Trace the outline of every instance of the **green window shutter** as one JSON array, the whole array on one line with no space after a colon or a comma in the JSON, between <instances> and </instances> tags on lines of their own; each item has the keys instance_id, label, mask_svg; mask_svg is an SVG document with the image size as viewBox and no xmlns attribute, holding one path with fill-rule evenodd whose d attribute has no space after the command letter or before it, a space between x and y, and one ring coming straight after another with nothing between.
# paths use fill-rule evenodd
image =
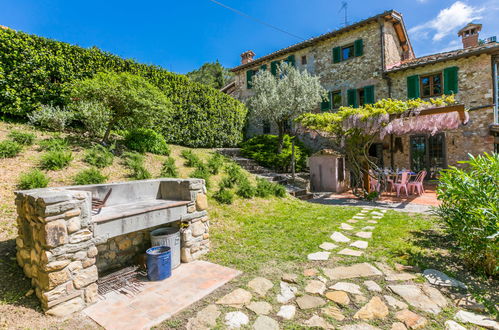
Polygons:
<instances>
[{"instance_id":1,"label":"green window shutter","mask_svg":"<svg viewBox=\"0 0 499 330\"><path fill-rule=\"evenodd\" d=\"M272 61L271 64L271 74L275 76L277 75L277 71L278 61Z\"/></svg>"},{"instance_id":2,"label":"green window shutter","mask_svg":"<svg viewBox=\"0 0 499 330\"><path fill-rule=\"evenodd\" d=\"M333 51L333 63L337 63L341 62L341 47L334 47L332 53Z\"/></svg>"},{"instance_id":3,"label":"green window shutter","mask_svg":"<svg viewBox=\"0 0 499 330\"><path fill-rule=\"evenodd\" d=\"M290 65L294 67L295 67L295 56L294 54L289 56L288 55L286 62Z\"/></svg>"},{"instance_id":4,"label":"green window shutter","mask_svg":"<svg viewBox=\"0 0 499 330\"><path fill-rule=\"evenodd\" d=\"M444 94L457 94L458 92L458 66L453 66L455 67L451 67L445 68L443 72Z\"/></svg>"},{"instance_id":5,"label":"green window shutter","mask_svg":"<svg viewBox=\"0 0 499 330\"><path fill-rule=\"evenodd\" d=\"M263 71L267 71L267 66L268 65L264 64L262 66L261 64L260 70Z\"/></svg>"},{"instance_id":6,"label":"green window shutter","mask_svg":"<svg viewBox=\"0 0 499 330\"><path fill-rule=\"evenodd\" d=\"M357 90L355 89L351 89L347 90L347 102L349 107L352 107L357 108Z\"/></svg>"},{"instance_id":7,"label":"green window shutter","mask_svg":"<svg viewBox=\"0 0 499 330\"><path fill-rule=\"evenodd\" d=\"M323 100L321 103L321 111L327 111L331 110L332 101L331 98L331 92L328 92L328 95L327 100Z\"/></svg>"},{"instance_id":8,"label":"green window shutter","mask_svg":"<svg viewBox=\"0 0 499 330\"><path fill-rule=\"evenodd\" d=\"M371 104L375 103L374 85L372 85L364 87L364 103L367 104Z\"/></svg>"},{"instance_id":9,"label":"green window shutter","mask_svg":"<svg viewBox=\"0 0 499 330\"><path fill-rule=\"evenodd\" d=\"M354 54L356 57L364 55L363 54L363 40L361 39L359 39L354 42Z\"/></svg>"},{"instance_id":10,"label":"green window shutter","mask_svg":"<svg viewBox=\"0 0 499 330\"><path fill-rule=\"evenodd\" d=\"M247 88L250 89L252 88L252 80L254 73L254 71L252 70L248 70L247 72L246 70L247 82Z\"/></svg>"},{"instance_id":11,"label":"green window shutter","mask_svg":"<svg viewBox=\"0 0 499 330\"><path fill-rule=\"evenodd\" d=\"M415 99L420 97L420 92L419 75L415 75L407 77L407 98L410 99Z\"/></svg>"}]
</instances>

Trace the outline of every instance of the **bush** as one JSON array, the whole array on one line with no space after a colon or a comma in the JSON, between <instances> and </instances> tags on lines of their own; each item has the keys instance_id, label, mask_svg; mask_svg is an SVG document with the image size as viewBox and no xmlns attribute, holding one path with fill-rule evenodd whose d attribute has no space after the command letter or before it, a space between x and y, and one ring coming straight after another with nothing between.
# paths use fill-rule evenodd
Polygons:
<instances>
[{"instance_id":1,"label":"bush","mask_svg":"<svg viewBox=\"0 0 499 330\"><path fill-rule=\"evenodd\" d=\"M190 167L197 167L202 166L202 162L198 156L194 154L191 150L184 150L181 152L181 156L186 160L184 163L185 166Z\"/></svg>"},{"instance_id":2,"label":"bush","mask_svg":"<svg viewBox=\"0 0 499 330\"><path fill-rule=\"evenodd\" d=\"M101 145L95 145L85 153L84 160L85 162L98 168L103 168L107 166L112 165L114 157L113 153L112 153L105 147Z\"/></svg>"},{"instance_id":3,"label":"bush","mask_svg":"<svg viewBox=\"0 0 499 330\"><path fill-rule=\"evenodd\" d=\"M168 146L165 141L164 137L151 129L139 128L127 132L125 136L124 144L130 149L142 153L148 152L162 155L170 155L170 150Z\"/></svg>"},{"instance_id":4,"label":"bush","mask_svg":"<svg viewBox=\"0 0 499 330\"><path fill-rule=\"evenodd\" d=\"M144 156L140 154L128 152L124 154L125 158L125 166L131 170L130 178L137 180L141 180L150 179L152 176L149 171L145 168L144 163Z\"/></svg>"},{"instance_id":5,"label":"bush","mask_svg":"<svg viewBox=\"0 0 499 330\"><path fill-rule=\"evenodd\" d=\"M235 163L230 163L225 169L227 175L226 179L227 181L226 183L231 187L244 181L248 179L247 178L245 174L239 165Z\"/></svg>"},{"instance_id":6,"label":"bush","mask_svg":"<svg viewBox=\"0 0 499 330\"><path fill-rule=\"evenodd\" d=\"M43 172L37 169L35 169L28 172L21 174L17 186L20 189L29 189L44 188L48 186L49 180Z\"/></svg>"},{"instance_id":7,"label":"bush","mask_svg":"<svg viewBox=\"0 0 499 330\"><path fill-rule=\"evenodd\" d=\"M224 157L220 154L216 152L210 157L208 161L207 166L211 174L216 175L221 171L219 170L223 167L224 161Z\"/></svg>"},{"instance_id":8,"label":"bush","mask_svg":"<svg viewBox=\"0 0 499 330\"><path fill-rule=\"evenodd\" d=\"M71 151L51 150L53 151L48 151L44 154L42 156L40 161L40 165L42 169L51 170L59 170L63 168L67 167L72 160L73 159Z\"/></svg>"},{"instance_id":9,"label":"bush","mask_svg":"<svg viewBox=\"0 0 499 330\"><path fill-rule=\"evenodd\" d=\"M283 185L279 184L274 184L274 190L273 192L276 197L280 197L281 198L285 197L287 193L286 189Z\"/></svg>"},{"instance_id":10,"label":"bush","mask_svg":"<svg viewBox=\"0 0 499 330\"><path fill-rule=\"evenodd\" d=\"M161 177L170 178L175 178L179 177L179 173L177 167L176 167L174 158L170 157L168 157L163 164L163 166L161 172Z\"/></svg>"},{"instance_id":11,"label":"bush","mask_svg":"<svg viewBox=\"0 0 499 330\"><path fill-rule=\"evenodd\" d=\"M40 108L42 109L29 113L28 116L29 122L33 125L39 126L50 130L57 131L62 131L70 124L73 119L74 115L72 112L60 107L56 107L49 105L45 105Z\"/></svg>"},{"instance_id":12,"label":"bush","mask_svg":"<svg viewBox=\"0 0 499 330\"><path fill-rule=\"evenodd\" d=\"M74 184L76 185L80 185L97 184L104 183L107 179L107 177L102 174L101 174L99 170L95 168L90 168L81 171L75 175L74 180Z\"/></svg>"},{"instance_id":13,"label":"bush","mask_svg":"<svg viewBox=\"0 0 499 330\"><path fill-rule=\"evenodd\" d=\"M21 151L22 150L22 146L16 142L7 140L0 142L0 158L9 158L17 156Z\"/></svg>"},{"instance_id":14,"label":"bush","mask_svg":"<svg viewBox=\"0 0 499 330\"><path fill-rule=\"evenodd\" d=\"M15 142L16 142L22 145L32 145L34 142L36 138L35 134L26 132L16 131L11 131L8 135L9 138Z\"/></svg>"},{"instance_id":15,"label":"bush","mask_svg":"<svg viewBox=\"0 0 499 330\"><path fill-rule=\"evenodd\" d=\"M256 196L264 198L273 195L275 190L274 185L274 184L265 179L261 178L257 178L257 182L255 194Z\"/></svg>"},{"instance_id":16,"label":"bush","mask_svg":"<svg viewBox=\"0 0 499 330\"><path fill-rule=\"evenodd\" d=\"M283 172L289 172L291 168L292 145L291 144L292 137L288 135L284 136L282 153L278 154L277 152L278 148L278 137L274 135L258 135L241 144L241 154L256 161L260 165ZM296 166L295 170L299 172L305 169L307 159L309 152L300 140L295 139L295 158Z\"/></svg>"},{"instance_id":17,"label":"bush","mask_svg":"<svg viewBox=\"0 0 499 330\"><path fill-rule=\"evenodd\" d=\"M470 156L470 160L461 162L468 165L467 169L460 169L453 167L443 171L437 191L438 199L443 202L436 210L446 224L449 232L455 237L455 241L469 264L489 275L499 275L499 237L498 233L499 213L499 154L495 153L491 155L486 154L476 157Z\"/></svg>"},{"instance_id":18,"label":"bush","mask_svg":"<svg viewBox=\"0 0 499 330\"><path fill-rule=\"evenodd\" d=\"M78 119L83 125L85 129L91 136L103 138L105 132L107 124L111 118L111 112L106 107L99 103L95 102L84 101L76 104L75 111Z\"/></svg>"},{"instance_id":19,"label":"bush","mask_svg":"<svg viewBox=\"0 0 499 330\"><path fill-rule=\"evenodd\" d=\"M210 178L211 174L209 172L206 167L200 166L202 167L198 167L190 174L190 178L194 178L203 179L205 180L205 184L208 189L210 186Z\"/></svg>"},{"instance_id":20,"label":"bush","mask_svg":"<svg viewBox=\"0 0 499 330\"><path fill-rule=\"evenodd\" d=\"M234 194L229 190L228 190L221 188L213 195L213 198L217 201L222 204L232 204L234 199Z\"/></svg>"},{"instance_id":21,"label":"bush","mask_svg":"<svg viewBox=\"0 0 499 330\"><path fill-rule=\"evenodd\" d=\"M51 151L61 151L68 150L69 148L69 144L68 140L64 138L60 138L56 137L57 138L52 138L43 140L38 143L40 147L40 150Z\"/></svg>"},{"instance_id":22,"label":"bush","mask_svg":"<svg viewBox=\"0 0 499 330\"><path fill-rule=\"evenodd\" d=\"M249 199L250 198L254 197L255 193L255 189L248 180L245 180L239 184L239 187L236 193L238 196Z\"/></svg>"}]
</instances>

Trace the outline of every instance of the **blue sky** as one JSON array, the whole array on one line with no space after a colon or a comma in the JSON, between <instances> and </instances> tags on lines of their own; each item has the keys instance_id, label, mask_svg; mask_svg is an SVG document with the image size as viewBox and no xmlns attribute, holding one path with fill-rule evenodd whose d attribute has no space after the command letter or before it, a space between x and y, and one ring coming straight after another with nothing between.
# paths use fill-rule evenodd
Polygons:
<instances>
[{"instance_id":1,"label":"blue sky","mask_svg":"<svg viewBox=\"0 0 499 330\"><path fill-rule=\"evenodd\" d=\"M185 73L199 67L205 62L219 60L224 66L233 67L240 63L240 53L252 49L259 57L295 43L300 40L238 15L207 0L176 1L168 0L159 1L103 0L70 1L66 0L0 0L0 24L19 30L87 47L94 46L127 58L132 58L140 62L159 65L174 72ZM417 56L459 48L461 44L456 34L459 29L471 20L482 23L484 27L480 37L499 36L499 0L397 0L372 1L348 0L348 20L354 22L394 8L403 14ZM343 14L339 12L341 0L218 0L223 3L305 39L339 28L343 22Z\"/></svg>"}]
</instances>

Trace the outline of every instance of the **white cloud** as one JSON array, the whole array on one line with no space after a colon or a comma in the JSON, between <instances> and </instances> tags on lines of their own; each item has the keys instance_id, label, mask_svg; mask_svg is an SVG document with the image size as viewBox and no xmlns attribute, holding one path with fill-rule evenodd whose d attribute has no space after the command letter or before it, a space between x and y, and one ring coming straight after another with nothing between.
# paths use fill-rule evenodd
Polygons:
<instances>
[{"instance_id":1,"label":"white cloud","mask_svg":"<svg viewBox=\"0 0 499 330\"><path fill-rule=\"evenodd\" d=\"M477 20L482 18L481 14L484 10L484 8L474 7L466 4L460 1L457 1L449 7L441 10L435 18L422 24L415 26L408 31L413 34L416 38L425 39L432 35L433 41L438 41L450 34L456 32L455 29L462 27L473 20Z\"/></svg>"},{"instance_id":2,"label":"white cloud","mask_svg":"<svg viewBox=\"0 0 499 330\"><path fill-rule=\"evenodd\" d=\"M427 0L417 0L417 2L421 3L425 3L429 1Z\"/></svg>"}]
</instances>

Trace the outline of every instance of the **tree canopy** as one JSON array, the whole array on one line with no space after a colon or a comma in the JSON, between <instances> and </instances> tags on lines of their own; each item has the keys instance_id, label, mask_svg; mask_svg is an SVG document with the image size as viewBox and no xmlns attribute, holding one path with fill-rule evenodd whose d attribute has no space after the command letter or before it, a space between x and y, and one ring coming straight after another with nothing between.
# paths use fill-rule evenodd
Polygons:
<instances>
[{"instance_id":1,"label":"tree canopy","mask_svg":"<svg viewBox=\"0 0 499 330\"><path fill-rule=\"evenodd\" d=\"M221 89L228 84L233 81L234 77L233 73L226 68L221 65L218 60L215 62L211 62L203 64L199 69L190 72L186 74L191 80L217 89Z\"/></svg>"}]
</instances>

